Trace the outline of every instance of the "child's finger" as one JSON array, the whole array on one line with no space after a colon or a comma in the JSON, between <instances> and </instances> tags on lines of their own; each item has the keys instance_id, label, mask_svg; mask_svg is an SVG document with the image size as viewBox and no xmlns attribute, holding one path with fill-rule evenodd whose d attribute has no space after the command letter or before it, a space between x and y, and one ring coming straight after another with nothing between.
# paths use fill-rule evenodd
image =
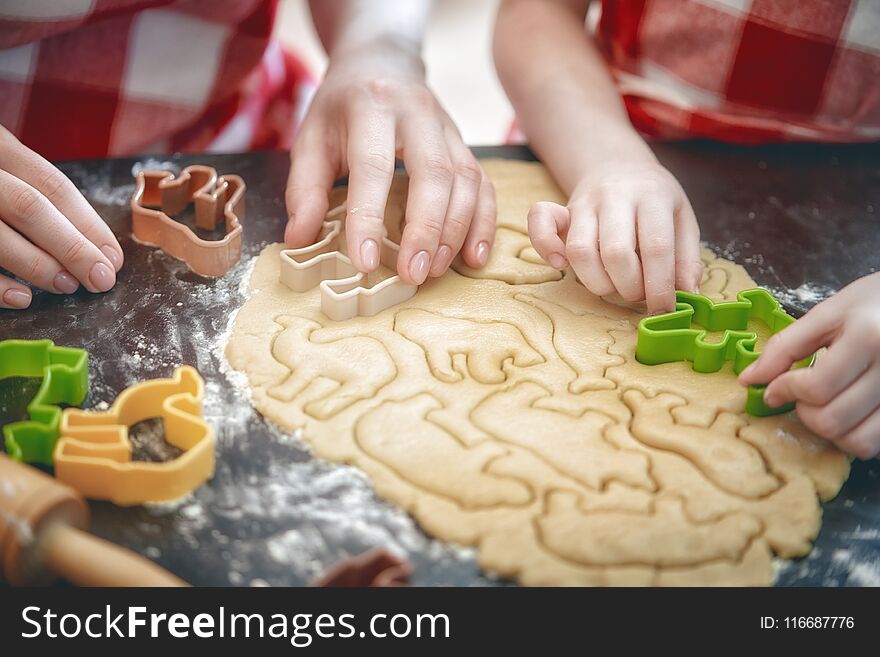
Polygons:
<instances>
[{"instance_id":1,"label":"child's finger","mask_svg":"<svg viewBox=\"0 0 880 657\"><path fill-rule=\"evenodd\" d=\"M435 116L411 113L406 116L401 127L404 144L404 161L410 178L406 214L406 225L403 232L398 262L398 272L403 280L410 284L420 285L427 277L431 264L438 249L455 177L455 170L440 120Z\"/></svg>"},{"instance_id":2,"label":"child's finger","mask_svg":"<svg viewBox=\"0 0 880 657\"><path fill-rule=\"evenodd\" d=\"M568 267L568 261L565 255L566 245L562 238L568 232L570 223L570 214L568 208L552 202L538 202L531 207L528 216L528 233L533 246L543 260L547 262L553 267L560 270ZM598 258L598 251L594 246L595 257Z\"/></svg>"},{"instance_id":3,"label":"child's finger","mask_svg":"<svg viewBox=\"0 0 880 657\"><path fill-rule=\"evenodd\" d=\"M695 214L688 200L684 198L674 217L675 225L675 283L676 289L698 292L702 276L703 268L700 247L700 230Z\"/></svg>"},{"instance_id":4,"label":"child's finger","mask_svg":"<svg viewBox=\"0 0 880 657\"><path fill-rule=\"evenodd\" d=\"M460 250L468 234L474 216L483 175L481 168L470 151L461 141L456 131L447 128L447 141L455 170L453 184L438 247L430 268L430 276L437 277L444 273Z\"/></svg>"},{"instance_id":5,"label":"child's finger","mask_svg":"<svg viewBox=\"0 0 880 657\"><path fill-rule=\"evenodd\" d=\"M0 266L22 279L42 289L58 294L73 294L79 287L79 281L62 267L57 260L37 247L11 228L0 222Z\"/></svg>"},{"instance_id":6,"label":"child's finger","mask_svg":"<svg viewBox=\"0 0 880 657\"><path fill-rule=\"evenodd\" d=\"M769 383L765 391L764 398L768 405L777 406L790 401L802 401L815 406L823 406L829 403L862 376L871 364L871 359L866 356L854 337L844 334L817 361L813 367L796 369L779 375Z\"/></svg>"},{"instance_id":7,"label":"child's finger","mask_svg":"<svg viewBox=\"0 0 880 657\"><path fill-rule=\"evenodd\" d=\"M63 173L37 153L29 149L16 140L10 138L0 149L0 168L28 184L42 194L83 235L96 247L101 251L117 272L121 269L124 259L123 252L114 234L72 182Z\"/></svg>"},{"instance_id":8,"label":"child's finger","mask_svg":"<svg viewBox=\"0 0 880 657\"><path fill-rule=\"evenodd\" d=\"M827 404L815 405L808 402L798 401L797 412L804 424L821 436L830 439L837 439L850 432L876 409L880 404L880 369L871 368Z\"/></svg>"},{"instance_id":9,"label":"child's finger","mask_svg":"<svg viewBox=\"0 0 880 657\"><path fill-rule=\"evenodd\" d=\"M852 430L834 442L842 450L864 460L880 456L880 410L876 410Z\"/></svg>"},{"instance_id":10,"label":"child's finger","mask_svg":"<svg viewBox=\"0 0 880 657\"><path fill-rule=\"evenodd\" d=\"M371 111L368 107L364 112L354 112L349 121L348 148L349 178L346 225L346 239L348 254L357 269L363 272L371 272L377 270L380 264L380 252L384 229L385 210L395 168L395 120L393 115L383 109Z\"/></svg>"},{"instance_id":11,"label":"child's finger","mask_svg":"<svg viewBox=\"0 0 880 657\"><path fill-rule=\"evenodd\" d=\"M0 217L9 225L56 259L66 270L70 272L91 292L104 292L110 290L116 283L116 274L114 265L98 248L77 230L63 214L33 187L4 171L0 170Z\"/></svg>"},{"instance_id":12,"label":"child's finger","mask_svg":"<svg viewBox=\"0 0 880 657\"><path fill-rule=\"evenodd\" d=\"M675 240L673 218L673 205L671 201L658 196L653 196L649 199L642 199L638 206L637 223L638 248L641 259L644 278L643 284L648 314L653 314L675 310Z\"/></svg>"},{"instance_id":13,"label":"child's finger","mask_svg":"<svg viewBox=\"0 0 880 657\"><path fill-rule=\"evenodd\" d=\"M570 222L566 239L566 256L579 279L587 289L597 296L602 296L610 294L616 291L615 286L604 267L599 250L599 230L598 219L594 211L588 206L575 205L568 208L570 215Z\"/></svg>"},{"instance_id":14,"label":"child's finger","mask_svg":"<svg viewBox=\"0 0 880 657\"><path fill-rule=\"evenodd\" d=\"M483 171L473 220L462 251L463 258L468 265L475 268L482 268L487 262L495 237L497 208L496 203L494 186L488 177Z\"/></svg>"},{"instance_id":15,"label":"child's finger","mask_svg":"<svg viewBox=\"0 0 880 657\"><path fill-rule=\"evenodd\" d=\"M291 152L291 166L285 192L285 199L288 212L288 219L284 239L286 244L295 248L307 246L313 242L318 234L329 206L328 196L333 184L337 169L332 160L327 144L313 136L315 132L311 131L300 136Z\"/></svg>"},{"instance_id":16,"label":"child's finger","mask_svg":"<svg viewBox=\"0 0 880 657\"><path fill-rule=\"evenodd\" d=\"M739 381L744 385L767 383L789 369L793 363L810 355L830 341L831 336L839 324L841 318L827 301L818 305L799 320L771 337L763 347L760 357L740 374Z\"/></svg>"},{"instance_id":17,"label":"child's finger","mask_svg":"<svg viewBox=\"0 0 880 657\"><path fill-rule=\"evenodd\" d=\"M600 256L605 269L618 292L626 301L636 301L644 299L644 291L642 270L636 250L636 233L635 208L626 200L611 195L603 199L598 208L599 228L599 246Z\"/></svg>"},{"instance_id":18,"label":"child's finger","mask_svg":"<svg viewBox=\"0 0 880 657\"><path fill-rule=\"evenodd\" d=\"M13 309L24 309L30 306L32 299L32 293L28 287L14 280L0 274L0 308Z\"/></svg>"}]
</instances>

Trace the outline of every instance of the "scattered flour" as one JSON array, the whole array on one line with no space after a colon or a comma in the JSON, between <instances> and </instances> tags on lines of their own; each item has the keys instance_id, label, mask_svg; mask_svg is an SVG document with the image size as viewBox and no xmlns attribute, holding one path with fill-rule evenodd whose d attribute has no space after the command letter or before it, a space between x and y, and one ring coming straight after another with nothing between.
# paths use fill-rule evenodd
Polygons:
<instances>
[{"instance_id":1,"label":"scattered flour","mask_svg":"<svg viewBox=\"0 0 880 657\"><path fill-rule=\"evenodd\" d=\"M97 171L86 168L76 169L76 177L83 195L93 203L99 205L127 205L130 201L135 189L134 177L139 171L154 170L168 170L178 174L181 166L171 161L166 161L151 158L135 163L132 167L132 181L125 184L114 184L104 171Z\"/></svg>"},{"instance_id":2,"label":"scattered flour","mask_svg":"<svg viewBox=\"0 0 880 657\"><path fill-rule=\"evenodd\" d=\"M848 548L837 548L830 554L830 567L822 558L822 550L815 547L809 555L802 559L792 560L774 559L774 581L778 581L783 576L794 575L794 579L815 581L817 577L823 577L821 586L880 586L880 560L876 559L873 549L869 546L867 553L859 543L854 543ZM862 530L859 526L855 531L849 534L848 538L855 541L875 541L880 535L880 529Z\"/></svg>"},{"instance_id":3,"label":"scattered flour","mask_svg":"<svg viewBox=\"0 0 880 657\"><path fill-rule=\"evenodd\" d=\"M855 564L851 569L847 582L856 585L861 586L880 587L880 560L873 562L863 562Z\"/></svg>"},{"instance_id":4,"label":"scattered flour","mask_svg":"<svg viewBox=\"0 0 880 657\"><path fill-rule=\"evenodd\" d=\"M846 549L836 549L832 555L832 561L836 563L848 563L851 558L851 554L850 550Z\"/></svg>"},{"instance_id":5,"label":"scattered flour","mask_svg":"<svg viewBox=\"0 0 880 657\"><path fill-rule=\"evenodd\" d=\"M123 206L128 204L134 192L135 186L133 179L125 184L114 184L104 171L71 163L68 174L76 179L79 189L86 198L94 204L108 206L118 205Z\"/></svg>"},{"instance_id":6,"label":"scattered flour","mask_svg":"<svg viewBox=\"0 0 880 657\"><path fill-rule=\"evenodd\" d=\"M150 171L157 170L170 171L177 175L181 168L179 164L168 160L161 160L154 158L149 158L136 162L132 167L131 172L133 177L143 171Z\"/></svg>"},{"instance_id":7,"label":"scattered flour","mask_svg":"<svg viewBox=\"0 0 880 657\"><path fill-rule=\"evenodd\" d=\"M875 587L880 586L880 560L859 560L851 549L837 549L832 555L832 563L847 573L846 584L856 586L868 586ZM877 530L873 530L876 538Z\"/></svg>"},{"instance_id":8,"label":"scattered flour","mask_svg":"<svg viewBox=\"0 0 880 657\"><path fill-rule=\"evenodd\" d=\"M783 305L791 307L803 312L808 310L818 303L834 294L836 290L828 286L811 283L804 283L797 288L791 289L776 287L769 288L773 294Z\"/></svg>"},{"instance_id":9,"label":"scattered flour","mask_svg":"<svg viewBox=\"0 0 880 657\"><path fill-rule=\"evenodd\" d=\"M864 529L859 524L854 531L846 534L846 536L849 540L860 541L876 541L880 540L880 529L876 528Z\"/></svg>"},{"instance_id":10,"label":"scattered flour","mask_svg":"<svg viewBox=\"0 0 880 657\"><path fill-rule=\"evenodd\" d=\"M106 182L105 178L101 177L102 183L82 189L83 193L91 202L101 205L118 205L123 206L128 204L131 198L134 193L135 187L134 183L124 185L110 186Z\"/></svg>"}]
</instances>

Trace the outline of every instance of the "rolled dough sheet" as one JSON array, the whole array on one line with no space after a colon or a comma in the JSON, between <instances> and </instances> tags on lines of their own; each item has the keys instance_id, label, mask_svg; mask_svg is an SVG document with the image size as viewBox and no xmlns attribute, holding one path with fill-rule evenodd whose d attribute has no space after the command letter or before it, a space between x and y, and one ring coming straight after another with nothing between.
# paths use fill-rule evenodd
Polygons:
<instances>
[{"instance_id":1,"label":"rolled dough sheet","mask_svg":"<svg viewBox=\"0 0 880 657\"><path fill-rule=\"evenodd\" d=\"M526 216L532 202L564 199L544 168L538 163L484 160L498 193L498 238L486 269L474 272L459 261L444 277L428 281L411 300L373 317L334 322L321 315L318 290L297 294L278 283L280 245L270 245L259 257L250 280L251 296L238 314L226 351L231 366L247 374L257 411L287 429L300 428L317 457L356 465L370 476L379 494L410 512L427 532L439 538L477 547L483 569L528 585L765 585L773 582L772 556L793 557L806 554L821 525L820 501L833 497L849 474L849 459L805 429L793 414L759 419L743 414L744 392L729 367L716 374L699 374L683 363L646 367L633 360L639 310L591 296L569 270L562 274L542 263L526 237ZM742 267L706 252L702 291L719 301L755 284ZM406 179L396 179L386 221L392 228L400 226L405 205Z\"/></svg>"}]
</instances>

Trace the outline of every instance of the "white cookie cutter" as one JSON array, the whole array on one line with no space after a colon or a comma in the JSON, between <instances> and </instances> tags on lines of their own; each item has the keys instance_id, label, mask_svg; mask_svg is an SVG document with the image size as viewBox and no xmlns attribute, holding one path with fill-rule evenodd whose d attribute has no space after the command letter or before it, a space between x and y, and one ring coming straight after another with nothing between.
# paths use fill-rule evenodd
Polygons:
<instances>
[{"instance_id":1,"label":"white cookie cutter","mask_svg":"<svg viewBox=\"0 0 880 657\"><path fill-rule=\"evenodd\" d=\"M340 249L343 236L343 220L335 218L346 214L346 207L343 203L327 213L319 241L307 247L282 250L280 254L280 281L294 291L302 293L320 285L322 312L332 320L342 321L358 316L373 316L412 297L416 293L418 286L404 283L397 274L376 283L371 283L371 275L359 272L348 257ZM387 238L387 233L383 235L380 251L380 264L396 271L399 245Z\"/></svg>"}]
</instances>

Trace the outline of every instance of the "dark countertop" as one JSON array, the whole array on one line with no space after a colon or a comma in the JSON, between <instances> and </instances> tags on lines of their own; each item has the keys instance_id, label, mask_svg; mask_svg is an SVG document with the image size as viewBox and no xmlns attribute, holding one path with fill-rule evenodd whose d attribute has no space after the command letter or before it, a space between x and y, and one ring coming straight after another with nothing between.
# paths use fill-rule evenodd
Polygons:
<instances>
[{"instance_id":1,"label":"dark countertop","mask_svg":"<svg viewBox=\"0 0 880 657\"><path fill-rule=\"evenodd\" d=\"M69 298L38 293L29 312L0 311L0 338L52 338L56 343L89 349L92 381L87 407L113 400L120 390L139 380L169 375L177 363L195 364L207 383L206 414L218 429L218 465L215 479L179 504L129 509L93 502L93 531L139 551L196 585L301 585L338 558L377 544L395 544L410 555L416 570L414 584L484 585L498 583L479 574L472 552L428 540L403 512L376 498L364 476L351 468L316 462L298 441L267 425L250 405L239 378L224 371L218 351L232 314L244 300L240 287L250 261L267 244L281 239L286 216L282 196L289 162L285 153L251 153L238 155L160 157L178 166L196 162L215 165L220 173L239 173L248 184L243 262L216 282L191 274L183 264L131 241L129 207L134 159L70 162L61 165L119 236L127 258L116 289L102 296L81 292ZM844 285L880 267L880 146L817 146L800 145L742 148L696 142L655 147L660 158L682 182L700 219L703 237L714 250L745 265L757 282L772 289L795 315ZM822 531L810 556L781 567L779 585L880 585L880 461L854 464L851 477L837 498L825 505ZM531 159L528 150L516 147L476 148L478 156Z\"/></svg>"}]
</instances>

